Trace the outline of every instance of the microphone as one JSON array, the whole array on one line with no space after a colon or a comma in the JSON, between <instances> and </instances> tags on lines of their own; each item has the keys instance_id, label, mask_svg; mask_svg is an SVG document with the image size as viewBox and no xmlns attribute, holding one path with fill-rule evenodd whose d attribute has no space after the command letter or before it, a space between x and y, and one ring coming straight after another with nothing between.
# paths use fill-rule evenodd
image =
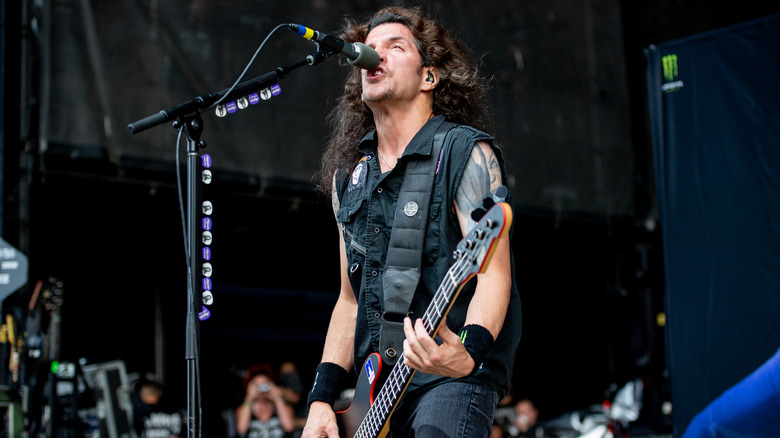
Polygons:
<instances>
[{"instance_id":1,"label":"microphone","mask_svg":"<svg viewBox=\"0 0 780 438\"><path fill-rule=\"evenodd\" d=\"M379 63L379 54L373 49L362 43L349 43L337 38L314 30L298 24L288 24L289 28L304 38L318 42L326 48L345 56L348 60L348 64L367 70L371 70L377 67Z\"/></svg>"}]
</instances>

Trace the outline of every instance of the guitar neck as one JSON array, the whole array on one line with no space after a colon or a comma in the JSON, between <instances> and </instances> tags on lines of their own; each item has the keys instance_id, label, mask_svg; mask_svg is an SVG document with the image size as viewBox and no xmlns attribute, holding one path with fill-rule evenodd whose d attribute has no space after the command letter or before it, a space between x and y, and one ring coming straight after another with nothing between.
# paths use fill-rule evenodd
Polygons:
<instances>
[{"instance_id":1,"label":"guitar neck","mask_svg":"<svg viewBox=\"0 0 780 438\"><path fill-rule=\"evenodd\" d=\"M455 300L455 297L465 283L472 278L474 274L468 274L468 270L465 266L468 262L464 260L459 260L451 266L444 278L426 311L421 318L424 326L431 337L435 336L445 316L451 308Z\"/></svg>"},{"instance_id":2,"label":"guitar neck","mask_svg":"<svg viewBox=\"0 0 780 438\"><path fill-rule=\"evenodd\" d=\"M61 335L61 326L62 324L60 311L58 310L52 311L49 329L47 337L47 341L45 346L44 357L45 360L56 360L60 359Z\"/></svg>"}]
</instances>

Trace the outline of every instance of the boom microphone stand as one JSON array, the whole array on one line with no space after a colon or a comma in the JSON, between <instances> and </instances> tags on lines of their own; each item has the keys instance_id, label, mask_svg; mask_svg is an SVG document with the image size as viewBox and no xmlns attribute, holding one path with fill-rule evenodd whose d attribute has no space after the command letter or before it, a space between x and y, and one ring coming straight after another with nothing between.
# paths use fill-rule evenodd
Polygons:
<instances>
[{"instance_id":1,"label":"boom microphone stand","mask_svg":"<svg viewBox=\"0 0 780 438\"><path fill-rule=\"evenodd\" d=\"M201 138L204 128L201 112L221 102L233 103L233 101L273 87L291 72L303 66L319 64L335 52L327 50L319 50L306 56L304 60L288 66L279 67L268 73L237 85L232 88L215 93L202 95L174 107L168 108L128 125L128 132L133 135L163 123L174 120L173 127L184 131L187 137L187 181L186 244L188 272L187 290L188 296L186 328L187 394L187 436L191 438L199 437L201 424L199 400L199 305L204 304L197 293L199 280L198 260L202 242L198 237L198 227L197 214L202 209L201 200L202 188L198 183L199 150L206 147L206 143Z\"/></svg>"}]
</instances>

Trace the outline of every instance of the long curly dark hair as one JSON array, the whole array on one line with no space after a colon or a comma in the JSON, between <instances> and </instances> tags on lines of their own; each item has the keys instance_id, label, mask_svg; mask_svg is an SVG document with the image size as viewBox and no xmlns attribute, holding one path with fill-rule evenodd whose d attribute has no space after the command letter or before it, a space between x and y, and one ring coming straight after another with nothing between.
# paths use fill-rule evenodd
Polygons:
<instances>
[{"instance_id":1,"label":"long curly dark hair","mask_svg":"<svg viewBox=\"0 0 780 438\"><path fill-rule=\"evenodd\" d=\"M421 57L422 67L435 67L440 78L433 93L433 110L435 115L444 115L446 119L454 123L469 125L480 130L489 131L490 117L486 101L487 83L481 76L464 43L452 35L440 24L426 16L420 7L388 7L378 11L361 25L350 19L345 21L340 37L347 42L365 42L366 37L373 28L386 23L399 23L408 27L414 37ZM330 135L321 163L321 169L317 176L319 190L326 195L331 194L334 174L338 171L351 172L361 157L356 146L362 138L375 127L371 110L361 100L362 91L360 69L353 67L346 80L343 93L327 117Z\"/></svg>"}]
</instances>

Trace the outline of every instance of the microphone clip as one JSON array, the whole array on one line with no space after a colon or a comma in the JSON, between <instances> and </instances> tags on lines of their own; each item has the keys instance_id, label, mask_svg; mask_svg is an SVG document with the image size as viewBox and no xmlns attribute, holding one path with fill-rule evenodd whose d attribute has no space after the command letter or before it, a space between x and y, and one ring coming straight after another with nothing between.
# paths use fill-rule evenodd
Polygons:
<instances>
[{"instance_id":1,"label":"microphone clip","mask_svg":"<svg viewBox=\"0 0 780 438\"><path fill-rule=\"evenodd\" d=\"M324 50L320 48L320 43L316 43L318 51L308 54L305 59L310 66L314 66L319 64L324 61L329 57L335 53L330 50Z\"/></svg>"}]
</instances>

